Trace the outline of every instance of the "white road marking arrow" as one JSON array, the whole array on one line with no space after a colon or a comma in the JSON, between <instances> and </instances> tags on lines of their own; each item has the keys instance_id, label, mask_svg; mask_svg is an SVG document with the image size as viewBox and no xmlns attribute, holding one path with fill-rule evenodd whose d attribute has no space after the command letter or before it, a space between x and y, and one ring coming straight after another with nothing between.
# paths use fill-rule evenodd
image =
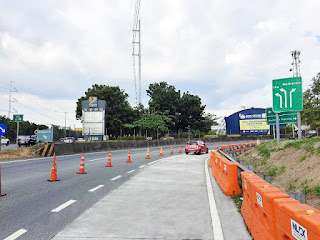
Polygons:
<instances>
[{"instance_id":1,"label":"white road marking arrow","mask_svg":"<svg viewBox=\"0 0 320 240\"><path fill-rule=\"evenodd\" d=\"M296 91L296 88L294 88L290 91L289 96L290 94L290 108L292 108L292 93Z\"/></svg>"},{"instance_id":2,"label":"white road marking arrow","mask_svg":"<svg viewBox=\"0 0 320 240\"><path fill-rule=\"evenodd\" d=\"M285 107L286 109L287 107L287 91L285 89L281 88L280 91L284 93Z\"/></svg>"},{"instance_id":3,"label":"white road marking arrow","mask_svg":"<svg viewBox=\"0 0 320 240\"><path fill-rule=\"evenodd\" d=\"M278 93L276 93L275 96L279 97L280 101L280 108L282 108L282 96Z\"/></svg>"}]
</instances>

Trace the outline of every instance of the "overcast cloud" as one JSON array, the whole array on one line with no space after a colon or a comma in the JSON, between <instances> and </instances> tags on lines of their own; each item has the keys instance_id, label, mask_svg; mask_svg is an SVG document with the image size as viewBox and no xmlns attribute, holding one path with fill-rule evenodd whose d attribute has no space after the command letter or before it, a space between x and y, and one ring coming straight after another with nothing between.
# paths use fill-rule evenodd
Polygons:
<instances>
[{"instance_id":1,"label":"overcast cloud","mask_svg":"<svg viewBox=\"0 0 320 240\"><path fill-rule=\"evenodd\" d=\"M142 33L142 101L146 106L148 99L145 91L150 83L165 81L179 89L200 96L208 111L223 115L227 115L244 107L271 107L271 80L277 78L290 77L291 50L301 50L301 70L305 91L311 80L320 70L320 31L319 18L320 0L301 1L295 0L245 0L241 1L195 0L142 0L140 13ZM7 115L9 82L14 81L13 85L20 93L13 93L13 97L20 103L11 104L18 112L25 115L25 120L39 123L64 125L64 114L56 112L68 112L67 125L82 127L80 122L75 120L75 103L93 83L115 85L125 90L130 96L129 101L133 107L135 103L132 63L132 25L135 0L53 1L31 0L27 1L3 0L0 4L0 91L1 114Z\"/></svg>"}]
</instances>

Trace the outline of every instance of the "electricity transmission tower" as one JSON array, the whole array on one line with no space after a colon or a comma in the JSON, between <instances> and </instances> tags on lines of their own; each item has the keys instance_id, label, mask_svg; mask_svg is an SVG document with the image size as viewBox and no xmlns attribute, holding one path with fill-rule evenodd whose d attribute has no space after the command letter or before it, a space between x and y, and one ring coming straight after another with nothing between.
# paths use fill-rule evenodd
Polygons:
<instances>
[{"instance_id":1,"label":"electricity transmission tower","mask_svg":"<svg viewBox=\"0 0 320 240\"><path fill-rule=\"evenodd\" d=\"M141 104L141 29L139 16L140 8L140 4L141 0L137 0L136 3L135 8L135 12L133 22L133 37L132 44L133 50L132 54L133 66L134 79L135 91L135 100L137 105ZM137 85L136 66L136 57L138 57L138 83ZM138 46L138 50L136 50L136 45ZM138 34L138 40L137 37L137 32Z\"/></svg>"}]
</instances>

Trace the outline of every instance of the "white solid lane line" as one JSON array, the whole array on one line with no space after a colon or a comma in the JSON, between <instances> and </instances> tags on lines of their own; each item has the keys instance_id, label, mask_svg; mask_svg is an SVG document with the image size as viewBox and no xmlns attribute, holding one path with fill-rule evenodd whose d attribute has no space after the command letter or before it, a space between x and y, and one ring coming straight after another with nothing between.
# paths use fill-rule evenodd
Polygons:
<instances>
[{"instance_id":1,"label":"white solid lane line","mask_svg":"<svg viewBox=\"0 0 320 240\"><path fill-rule=\"evenodd\" d=\"M19 230L6 238L3 240L14 240L21 236L22 235L28 231L25 229L21 229Z\"/></svg>"},{"instance_id":2,"label":"white solid lane line","mask_svg":"<svg viewBox=\"0 0 320 240\"><path fill-rule=\"evenodd\" d=\"M101 158L89 160L91 162L103 160L107 160L106 156L105 158Z\"/></svg>"},{"instance_id":3,"label":"white solid lane line","mask_svg":"<svg viewBox=\"0 0 320 240\"><path fill-rule=\"evenodd\" d=\"M76 202L78 200L70 200L66 202L67 203L62 204L58 207L50 211L53 212L59 212L65 208Z\"/></svg>"},{"instance_id":4,"label":"white solid lane line","mask_svg":"<svg viewBox=\"0 0 320 240\"><path fill-rule=\"evenodd\" d=\"M205 168L206 182L208 195L210 212L211 215L212 225L214 237L215 240L224 240L223 232L222 229L220 219L217 208L211 182L209 173L208 168L208 157L205 162Z\"/></svg>"},{"instance_id":5,"label":"white solid lane line","mask_svg":"<svg viewBox=\"0 0 320 240\"><path fill-rule=\"evenodd\" d=\"M105 185L100 185L96 187L87 191L92 192L93 192L104 186Z\"/></svg>"},{"instance_id":6,"label":"white solid lane line","mask_svg":"<svg viewBox=\"0 0 320 240\"><path fill-rule=\"evenodd\" d=\"M149 163L147 164L150 165L160 161L161 160L157 160Z\"/></svg>"},{"instance_id":7,"label":"white solid lane line","mask_svg":"<svg viewBox=\"0 0 320 240\"><path fill-rule=\"evenodd\" d=\"M136 170L130 170L132 171L128 171L127 173L131 173L135 171Z\"/></svg>"},{"instance_id":8,"label":"white solid lane line","mask_svg":"<svg viewBox=\"0 0 320 240\"><path fill-rule=\"evenodd\" d=\"M146 166L145 165L142 165L138 168L142 168Z\"/></svg>"},{"instance_id":9,"label":"white solid lane line","mask_svg":"<svg viewBox=\"0 0 320 240\"><path fill-rule=\"evenodd\" d=\"M123 177L120 175L111 179L113 181L117 179Z\"/></svg>"}]
</instances>

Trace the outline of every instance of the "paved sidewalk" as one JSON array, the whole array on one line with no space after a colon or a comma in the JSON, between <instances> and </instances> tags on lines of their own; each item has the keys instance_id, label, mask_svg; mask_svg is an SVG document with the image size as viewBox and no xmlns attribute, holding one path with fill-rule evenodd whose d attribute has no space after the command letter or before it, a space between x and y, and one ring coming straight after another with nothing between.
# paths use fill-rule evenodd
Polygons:
<instances>
[{"instance_id":1,"label":"paved sidewalk","mask_svg":"<svg viewBox=\"0 0 320 240\"><path fill-rule=\"evenodd\" d=\"M101 200L91 208L86 211L77 219L54 237L53 239L157 239L214 239L213 229L210 212L208 198L205 173L205 159L209 157L208 153L200 156L184 154L163 159L158 162L141 169L140 172ZM227 227L222 226L224 235L229 237L227 239L252 239L245 236L249 236L245 228L241 217L237 211L235 205L230 205L230 200L227 205L217 204L217 207L228 207L226 216L226 209L221 210L224 212L223 216L229 218L229 222ZM238 227L238 225L242 228L234 232L238 235L229 233L229 227ZM220 197L218 201L225 201L228 197L223 198L218 191ZM232 215L237 215L234 221ZM237 225L238 220L242 221ZM237 238L232 238L232 235ZM213 188L215 192L215 186Z\"/></svg>"}]
</instances>

